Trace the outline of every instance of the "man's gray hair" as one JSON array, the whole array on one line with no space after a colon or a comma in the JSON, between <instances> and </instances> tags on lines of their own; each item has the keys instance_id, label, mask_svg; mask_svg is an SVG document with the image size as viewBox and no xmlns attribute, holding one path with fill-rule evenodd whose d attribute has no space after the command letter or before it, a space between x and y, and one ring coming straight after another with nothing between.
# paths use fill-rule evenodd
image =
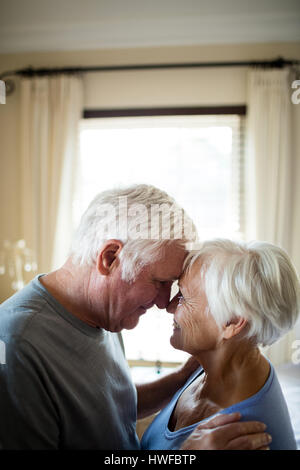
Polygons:
<instances>
[{"instance_id":1,"label":"man's gray hair","mask_svg":"<svg viewBox=\"0 0 300 470\"><path fill-rule=\"evenodd\" d=\"M124 246L120 253L120 259L122 267L122 278L127 281L133 281L142 267L161 258L164 248L171 243L175 242L182 246L197 239L197 231L192 221L185 211L176 203L174 199L165 192L151 185L140 184L124 188L113 189L99 193L93 200L83 215L74 236L70 254L74 263L92 265L96 260L101 246L106 240L117 239L123 242Z\"/></svg>"},{"instance_id":2,"label":"man's gray hair","mask_svg":"<svg viewBox=\"0 0 300 470\"><path fill-rule=\"evenodd\" d=\"M277 246L266 242L254 241L246 243L222 239L217 239L204 242L199 250L191 251L186 259L184 268L187 273L197 261L200 276L204 278L204 287L207 298L209 312L214 318L219 328L235 317L242 317L248 320L249 327L247 337L252 338L255 343L264 346L270 345L295 326L300 310L300 289L299 278L295 268L286 252Z\"/></svg>"}]
</instances>

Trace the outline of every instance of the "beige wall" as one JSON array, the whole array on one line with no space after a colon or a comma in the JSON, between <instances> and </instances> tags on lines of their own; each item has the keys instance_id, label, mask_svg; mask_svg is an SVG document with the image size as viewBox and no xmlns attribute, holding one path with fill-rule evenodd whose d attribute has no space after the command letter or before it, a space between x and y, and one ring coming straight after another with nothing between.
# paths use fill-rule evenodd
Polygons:
<instances>
[{"instance_id":1,"label":"beige wall","mask_svg":"<svg viewBox=\"0 0 300 470\"><path fill-rule=\"evenodd\" d=\"M246 68L210 69L189 69L103 73L89 73L84 76L85 94L84 98L85 108L97 108L162 106L246 104ZM95 65L107 65L179 62L249 60L271 59L281 56L288 58L300 59L300 43L287 43L279 44L266 44L176 47L166 47L131 49L14 54L0 55L0 72L27 67L53 67ZM16 240L22 236L19 225L19 213L18 137L19 115L18 109L19 97L18 79L16 82L16 92L7 98L7 103L0 107L0 242L5 239ZM297 154L295 161L295 183L300 180L300 111L295 105L294 112L295 116L294 149ZM0 279L0 302L12 294L9 280L4 275ZM300 226L299 217L294 220L294 246L299 254ZM294 200L296 205L300 201L299 184Z\"/></svg>"}]
</instances>

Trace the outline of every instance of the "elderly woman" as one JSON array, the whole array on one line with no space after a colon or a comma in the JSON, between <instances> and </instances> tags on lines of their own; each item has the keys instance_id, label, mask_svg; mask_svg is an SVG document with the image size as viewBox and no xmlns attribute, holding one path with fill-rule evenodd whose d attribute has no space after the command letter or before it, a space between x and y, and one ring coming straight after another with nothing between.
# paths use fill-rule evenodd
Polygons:
<instances>
[{"instance_id":1,"label":"elderly woman","mask_svg":"<svg viewBox=\"0 0 300 470\"><path fill-rule=\"evenodd\" d=\"M260 352L259 346L271 345L294 326L299 312L300 300L299 281L295 270L286 253L276 246L263 242L239 243L227 240L206 241L200 250L190 254L186 261L184 272L179 281L180 290L170 303L168 311L174 314L174 330L170 341L173 347L188 352L196 358L201 366L189 379L183 388L178 391L170 402L156 417L143 436L141 445L145 449L178 449L186 438L200 422L217 413L241 412L242 420L258 420L267 424L267 432L272 436L271 449L297 449L287 407L273 366Z\"/></svg>"}]
</instances>

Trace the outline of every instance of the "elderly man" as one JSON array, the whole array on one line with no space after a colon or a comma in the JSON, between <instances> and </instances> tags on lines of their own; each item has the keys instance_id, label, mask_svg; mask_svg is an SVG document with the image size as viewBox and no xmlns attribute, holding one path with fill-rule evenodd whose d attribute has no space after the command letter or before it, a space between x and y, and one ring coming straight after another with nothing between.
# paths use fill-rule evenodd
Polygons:
<instances>
[{"instance_id":1,"label":"elderly man","mask_svg":"<svg viewBox=\"0 0 300 470\"><path fill-rule=\"evenodd\" d=\"M0 441L2 449L140 449L135 429L137 416L144 417L161 409L177 389L183 385L195 365L190 361L180 369L154 383L134 387L124 355L120 330L135 328L141 315L154 304L162 309L168 307L172 282L180 276L186 253L185 243L194 238L194 226L179 206L165 193L151 186L140 185L131 188L100 193L92 202L82 218L74 239L69 258L61 268L46 275L39 275L25 288L0 306L0 338L6 343L6 364L0 366ZM183 445L183 449L217 449L262 448L266 443L262 423L238 421L239 415L220 416L196 430ZM161 217L157 217L157 209L161 210Z\"/></svg>"}]
</instances>

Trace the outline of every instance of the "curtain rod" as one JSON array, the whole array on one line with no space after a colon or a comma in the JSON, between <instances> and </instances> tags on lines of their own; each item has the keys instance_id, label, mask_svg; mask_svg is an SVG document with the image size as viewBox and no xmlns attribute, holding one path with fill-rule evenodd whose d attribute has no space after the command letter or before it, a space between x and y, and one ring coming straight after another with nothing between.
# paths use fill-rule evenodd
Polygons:
<instances>
[{"instance_id":1,"label":"curtain rod","mask_svg":"<svg viewBox=\"0 0 300 470\"><path fill-rule=\"evenodd\" d=\"M76 66L60 68L35 68L31 67L12 71L7 71L1 74L0 77L2 80L6 77L15 76L20 76L27 77L53 75L58 74L74 74L88 72L104 72L121 71L140 70L163 69L188 68L222 67L238 67L251 66L277 68L282 68L286 66L300 65L300 60L288 60L281 57L276 58L278 59L259 61L240 61L218 62L201 62L183 63L151 64L103 66Z\"/></svg>"}]
</instances>

